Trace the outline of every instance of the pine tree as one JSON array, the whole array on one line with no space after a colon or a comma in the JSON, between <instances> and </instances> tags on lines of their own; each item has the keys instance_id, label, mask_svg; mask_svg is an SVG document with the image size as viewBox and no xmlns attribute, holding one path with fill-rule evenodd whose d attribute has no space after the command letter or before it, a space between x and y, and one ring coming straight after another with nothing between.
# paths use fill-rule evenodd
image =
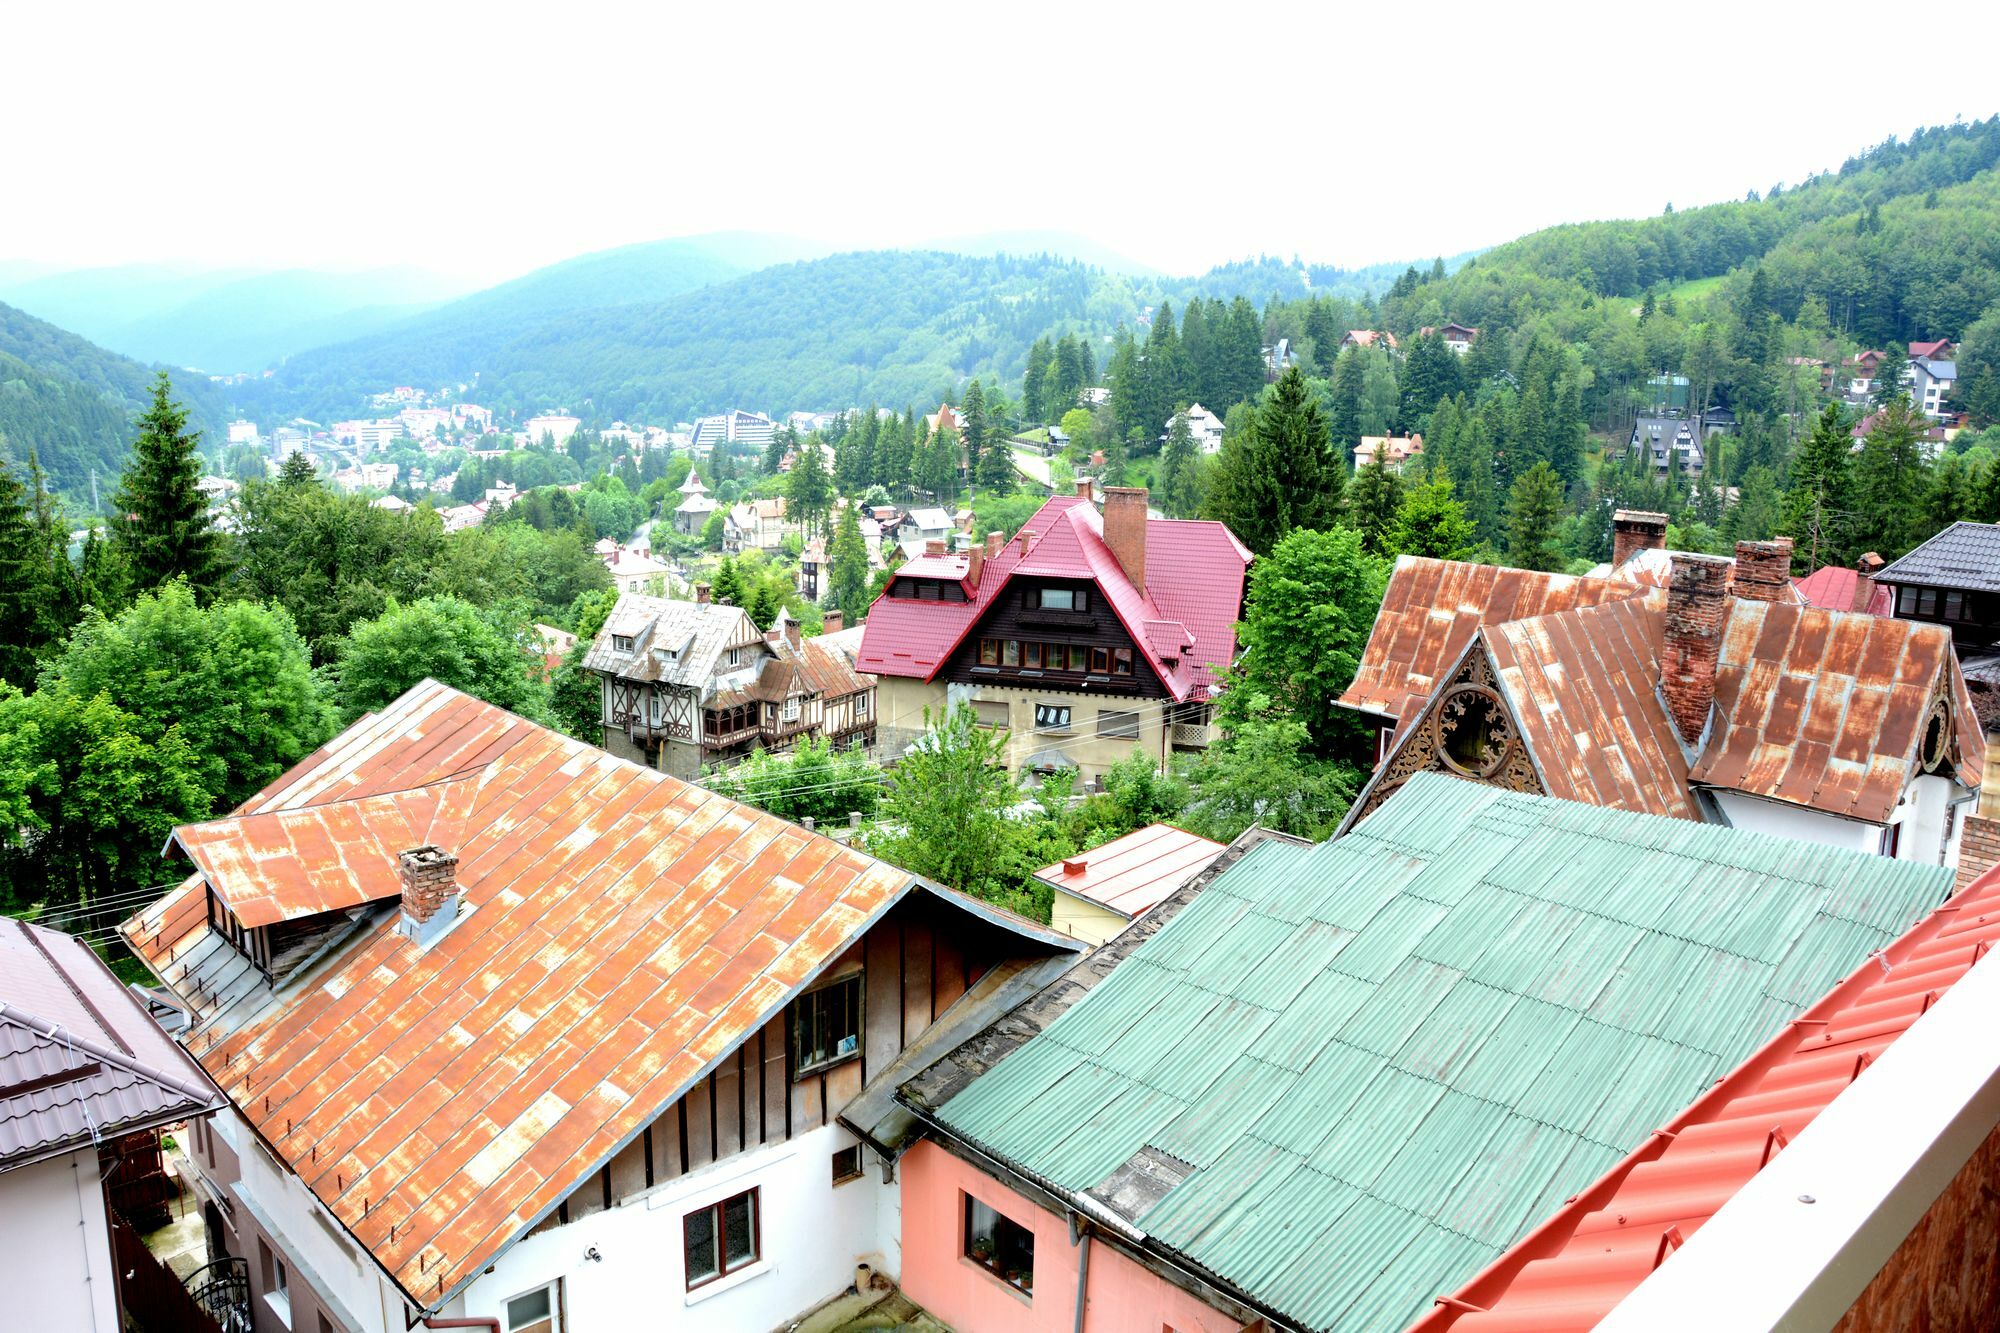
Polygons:
<instances>
[{"instance_id":1,"label":"pine tree","mask_svg":"<svg viewBox=\"0 0 2000 1333\"><path fill-rule=\"evenodd\" d=\"M1439 477L1431 482L1408 489L1385 541L1385 554L1452 560L1470 559L1478 543L1477 529L1462 504L1454 498L1452 484L1448 477Z\"/></svg>"},{"instance_id":2,"label":"pine tree","mask_svg":"<svg viewBox=\"0 0 2000 1333\"><path fill-rule=\"evenodd\" d=\"M1294 528L1324 529L1333 526L1341 504L1346 475L1333 448L1319 404L1296 365L1284 372L1267 401L1257 409L1254 428L1227 441L1212 473L1204 512L1223 522L1256 553L1268 552Z\"/></svg>"},{"instance_id":3,"label":"pine tree","mask_svg":"<svg viewBox=\"0 0 2000 1333\"><path fill-rule=\"evenodd\" d=\"M1559 569L1564 560L1554 544L1565 506L1562 481L1546 462L1539 462L1520 475L1511 488L1508 507L1508 563L1519 568L1549 571Z\"/></svg>"},{"instance_id":4,"label":"pine tree","mask_svg":"<svg viewBox=\"0 0 2000 1333\"><path fill-rule=\"evenodd\" d=\"M1352 466L1355 448L1362 433L1363 398L1366 378L1366 368L1360 347L1349 347L1341 352L1335 363L1329 425L1333 445L1347 465Z\"/></svg>"},{"instance_id":5,"label":"pine tree","mask_svg":"<svg viewBox=\"0 0 2000 1333\"><path fill-rule=\"evenodd\" d=\"M830 600L851 620L858 620L867 607L868 567L866 543L859 529L857 505L849 504L842 507L829 553L828 595Z\"/></svg>"},{"instance_id":6,"label":"pine tree","mask_svg":"<svg viewBox=\"0 0 2000 1333\"><path fill-rule=\"evenodd\" d=\"M1149 443L1163 431L1172 413L1190 401L1187 391L1188 371L1186 356L1179 339L1171 305L1163 300L1154 316L1144 352L1144 399L1139 423L1126 423L1129 438L1131 425L1146 427Z\"/></svg>"},{"instance_id":7,"label":"pine tree","mask_svg":"<svg viewBox=\"0 0 2000 1333\"><path fill-rule=\"evenodd\" d=\"M1987 464L1970 500L1971 507L1966 517L1979 522L2000 523L2000 457L1996 457Z\"/></svg>"},{"instance_id":8,"label":"pine tree","mask_svg":"<svg viewBox=\"0 0 2000 1333\"><path fill-rule=\"evenodd\" d=\"M968 480L976 484L984 481L988 470L987 455L991 443L983 390L979 381L976 377L966 386L958 411L966 457L966 471Z\"/></svg>"},{"instance_id":9,"label":"pine tree","mask_svg":"<svg viewBox=\"0 0 2000 1333\"><path fill-rule=\"evenodd\" d=\"M1924 502L1931 481L1920 438L1929 423L1904 394L1880 410L1854 465L1864 546L1886 553L1906 551L1929 535L1924 526Z\"/></svg>"},{"instance_id":10,"label":"pine tree","mask_svg":"<svg viewBox=\"0 0 2000 1333\"><path fill-rule=\"evenodd\" d=\"M1459 357L1446 346L1441 336L1434 332L1418 339L1411 348L1400 377L1401 397L1401 420L1404 431L1421 431L1427 419L1440 402L1459 393L1461 369Z\"/></svg>"},{"instance_id":11,"label":"pine tree","mask_svg":"<svg viewBox=\"0 0 2000 1333\"><path fill-rule=\"evenodd\" d=\"M1048 412L1044 397L1046 382L1053 358L1053 352L1046 336L1037 338L1028 351L1023 382L1023 412L1030 422L1045 422L1055 415Z\"/></svg>"},{"instance_id":12,"label":"pine tree","mask_svg":"<svg viewBox=\"0 0 2000 1333\"><path fill-rule=\"evenodd\" d=\"M1909 365L1907 355L1901 343L1892 341L1878 363L1870 393L1871 402L1878 407L1885 407L1901 397L1907 396L1908 390L1902 381L1903 370Z\"/></svg>"},{"instance_id":13,"label":"pine tree","mask_svg":"<svg viewBox=\"0 0 2000 1333\"><path fill-rule=\"evenodd\" d=\"M823 529L834 497L834 482L825 465L823 446L813 437L800 445L792 469L786 478L787 517L798 523L807 535Z\"/></svg>"},{"instance_id":14,"label":"pine tree","mask_svg":"<svg viewBox=\"0 0 2000 1333\"><path fill-rule=\"evenodd\" d=\"M1186 412L1180 412L1175 415L1163 449L1159 470L1161 494L1158 501L1170 518L1192 518L1199 510L1199 458Z\"/></svg>"},{"instance_id":15,"label":"pine tree","mask_svg":"<svg viewBox=\"0 0 2000 1333\"><path fill-rule=\"evenodd\" d=\"M1836 404L1826 405L1791 461L1781 531L1794 538L1796 555L1806 573L1826 564L1845 564L1848 556L1847 534L1850 520L1850 464L1852 439Z\"/></svg>"},{"instance_id":16,"label":"pine tree","mask_svg":"<svg viewBox=\"0 0 2000 1333\"><path fill-rule=\"evenodd\" d=\"M211 524L207 503L197 486L204 470L198 449L199 433L187 430L188 410L171 399L171 381L163 370L154 379L151 404L138 420L132 455L113 500L118 519L113 528L114 541L126 559L137 591L149 590L181 577L205 600L213 595L226 570L222 534Z\"/></svg>"},{"instance_id":17,"label":"pine tree","mask_svg":"<svg viewBox=\"0 0 2000 1333\"><path fill-rule=\"evenodd\" d=\"M316 484L318 479L316 467L304 453L294 450L288 454L281 467L278 479L280 486L295 488Z\"/></svg>"},{"instance_id":18,"label":"pine tree","mask_svg":"<svg viewBox=\"0 0 2000 1333\"><path fill-rule=\"evenodd\" d=\"M1222 358L1223 368L1221 382L1224 392L1221 400L1207 404L1215 412L1224 413L1238 402L1256 402L1265 387L1265 363L1263 351L1263 321L1247 298L1239 295L1229 305L1227 348Z\"/></svg>"},{"instance_id":19,"label":"pine tree","mask_svg":"<svg viewBox=\"0 0 2000 1333\"><path fill-rule=\"evenodd\" d=\"M745 589L734 560L726 558L720 564L713 583L712 598L716 603L741 607L745 599Z\"/></svg>"},{"instance_id":20,"label":"pine tree","mask_svg":"<svg viewBox=\"0 0 2000 1333\"><path fill-rule=\"evenodd\" d=\"M0 461L0 681L27 690L33 683L37 653L42 641L42 605L49 593L43 545L27 503L25 488Z\"/></svg>"},{"instance_id":21,"label":"pine tree","mask_svg":"<svg viewBox=\"0 0 2000 1333\"><path fill-rule=\"evenodd\" d=\"M1360 534L1365 548L1372 554L1382 555L1388 551L1387 537L1396 520L1403 499L1401 479L1387 468L1387 448L1377 448L1369 464L1357 470L1347 490L1347 524Z\"/></svg>"},{"instance_id":22,"label":"pine tree","mask_svg":"<svg viewBox=\"0 0 2000 1333\"><path fill-rule=\"evenodd\" d=\"M1325 378L1332 376L1335 361L1340 351L1341 332L1334 318L1331 302L1323 297L1313 299L1307 309L1304 330L1313 343L1313 367L1318 376Z\"/></svg>"}]
</instances>

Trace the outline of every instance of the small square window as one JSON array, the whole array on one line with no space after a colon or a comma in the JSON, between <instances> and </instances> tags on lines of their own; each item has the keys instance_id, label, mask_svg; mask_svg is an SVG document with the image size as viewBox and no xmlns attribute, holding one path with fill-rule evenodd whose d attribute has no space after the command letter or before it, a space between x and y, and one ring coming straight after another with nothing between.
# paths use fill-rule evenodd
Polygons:
<instances>
[{"instance_id":1,"label":"small square window","mask_svg":"<svg viewBox=\"0 0 2000 1333\"><path fill-rule=\"evenodd\" d=\"M1031 1296L1034 1283L1034 1233L969 1195L964 1195L963 1252L965 1256L1017 1290Z\"/></svg>"},{"instance_id":2,"label":"small square window","mask_svg":"<svg viewBox=\"0 0 2000 1333\"><path fill-rule=\"evenodd\" d=\"M560 1281L509 1299L505 1306L505 1333L560 1333L561 1304L560 1299Z\"/></svg>"},{"instance_id":3,"label":"small square window","mask_svg":"<svg viewBox=\"0 0 2000 1333\"><path fill-rule=\"evenodd\" d=\"M861 1178L864 1173L863 1150L859 1143L835 1151L832 1155L831 1164L832 1183L836 1186Z\"/></svg>"},{"instance_id":4,"label":"small square window","mask_svg":"<svg viewBox=\"0 0 2000 1333\"><path fill-rule=\"evenodd\" d=\"M684 1215L684 1247L687 1289L691 1290L756 1263L759 1257L758 1190L753 1189Z\"/></svg>"},{"instance_id":5,"label":"small square window","mask_svg":"<svg viewBox=\"0 0 2000 1333\"><path fill-rule=\"evenodd\" d=\"M633 636L614 635L612 639L614 650L621 652L633 652L635 645L635 640Z\"/></svg>"},{"instance_id":6,"label":"small square window","mask_svg":"<svg viewBox=\"0 0 2000 1333\"><path fill-rule=\"evenodd\" d=\"M794 1003L794 1077L811 1073L859 1055L863 1018L862 976L858 972L800 996Z\"/></svg>"},{"instance_id":7,"label":"small square window","mask_svg":"<svg viewBox=\"0 0 2000 1333\"><path fill-rule=\"evenodd\" d=\"M1089 670L1094 674L1108 674L1110 667L1110 649L1101 647L1090 647L1090 661Z\"/></svg>"},{"instance_id":8,"label":"small square window","mask_svg":"<svg viewBox=\"0 0 2000 1333\"><path fill-rule=\"evenodd\" d=\"M1039 608L1045 610L1057 610L1068 611L1076 609L1076 594L1072 589L1042 588L1039 592Z\"/></svg>"}]
</instances>

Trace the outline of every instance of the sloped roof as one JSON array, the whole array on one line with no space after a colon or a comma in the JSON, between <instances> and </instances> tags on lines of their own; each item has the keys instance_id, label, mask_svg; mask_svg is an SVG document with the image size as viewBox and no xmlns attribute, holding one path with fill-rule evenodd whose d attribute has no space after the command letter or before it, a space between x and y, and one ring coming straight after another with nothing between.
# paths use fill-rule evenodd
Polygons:
<instances>
[{"instance_id":1,"label":"sloped roof","mask_svg":"<svg viewBox=\"0 0 2000 1333\"><path fill-rule=\"evenodd\" d=\"M724 651L731 647L760 646L758 657L768 656L763 637L745 610L718 602L695 602L622 592L584 659L585 669L625 679L698 687L708 684ZM613 642L616 637L633 638L634 646L630 652L620 651Z\"/></svg>"},{"instance_id":2,"label":"sloped roof","mask_svg":"<svg viewBox=\"0 0 2000 1333\"><path fill-rule=\"evenodd\" d=\"M1829 565L1792 581L1801 599L1811 605L1835 611L1855 610L1853 605L1859 573L1851 568ZM1889 586L1876 580L1866 611L1871 615L1886 616L1893 614L1893 594Z\"/></svg>"},{"instance_id":3,"label":"sloped roof","mask_svg":"<svg viewBox=\"0 0 2000 1333\"><path fill-rule=\"evenodd\" d=\"M190 1058L157 1025L132 994L87 946L72 935L0 916L0 1171L12 1169L126 1134L213 1111L224 1100Z\"/></svg>"},{"instance_id":4,"label":"sloped roof","mask_svg":"<svg viewBox=\"0 0 2000 1333\"><path fill-rule=\"evenodd\" d=\"M1779 1026L1764 1046L1626 1157L1589 1191L1563 1206L1529 1236L1413 1327L1424 1333L1584 1333L1652 1273L1669 1227L1686 1240L1783 1148L1770 1140L1774 1126L1789 1140L1796 1137L2000 938L2000 871L1991 873L1921 920L1875 958L1866 959L1794 1022Z\"/></svg>"},{"instance_id":5,"label":"sloped roof","mask_svg":"<svg viewBox=\"0 0 2000 1333\"><path fill-rule=\"evenodd\" d=\"M465 915L424 950L397 934L387 910L342 951L282 989L220 985L241 956L206 927L197 879L125 924L126 936L149 964L195 1003L189 1048L285 1164L421 1308L436 1308L782 1006L904 895L920 889L1049 948L1074 948L1062 937L731 800L624 761L429 681L355 726L212 835L248 837L246 819L302 804L385 795L395 781L464 777L454 844ZM329 847L326 866L379 854L371 838Z\"/></svg>"},{"instance_id":6,"label":"sloped roof","mask_svg":"<svg viewBox=\"0 0 2000 1333\"><path fill-rule=\"evenodd\" d=\"M1987 592L2000 591L2000 524L1956 522L1886 567L1876 577L1881 583L1910 583Z\"/></svg>"},{"instance_id":7,"label":"sloped roof","mask_svg":"<svg viewBox=\"0 0 2000 1333\"><path fill-rule=\"evenodd\" d=\"M1021 530L1035 536L1025 552L1019 536L992 558L982 558L976 586L968 586L966 602L921 601L882 594L869 609L859 666L870 673L930 680L996 601L1015 574L1094 580L1172 698L1181 701L1216 684L1218 668L1234 661L1235 629L1251 554L1220 522L1148 519L1146 526L1147 588L1143 594L1134 587L1104 540L1099 510L1079 496L1058 496L1046 501ZM896 578L970 578L970 556L924 557L896 570Z\"/></svg>"},{"instance_id":8,"label":"sloped roof","mask_svg":"<svg viewBox=\"0 0 2000 1333\"><path fill-rule=\"evenodd\" d=\"M1400 555L1386 585L1383 601L1354 678L1338 701L1346 706L1399 720L1409 719L1430 695L1445 671L1459 660L1479 626L1633 596L1640 590L1631 583Z\"/></svg>"},{"instance_id":9,"label":"sloped roof","mask_svg":"<svg viewBox=\"0 0 2000 1333\"><path fill-rule=\"evenodd\" d=\"M1251 847L1060 1016L934 1110L945 1129L1053 1187L1127 1218L1150 1247L1214 1276L1262 1308L1302 1328L1374 1330L1408 1323L1638 1144L1657 1123L1946 893L1949 871L1729 829L1588 807L1421 773L1353 834L1312 848L1274 842ZM1164 1191L1135 1197L1119 1188L1140 1151L1163 1166Z\"/></svg>"},{"instance_id":10,"label":"sloped roof","mask_svg":"<svg viewBox=\"0 0 2000 1333\"><path fill-rule=\"evenodd\" d=\"M1193 875L1214 861L1224 851L1224 845L1163 823L1156 823L1040 869L1036 876L1060 890L1095 903L1130 919L1151 909Z\"/></svg>"}]
</instances>

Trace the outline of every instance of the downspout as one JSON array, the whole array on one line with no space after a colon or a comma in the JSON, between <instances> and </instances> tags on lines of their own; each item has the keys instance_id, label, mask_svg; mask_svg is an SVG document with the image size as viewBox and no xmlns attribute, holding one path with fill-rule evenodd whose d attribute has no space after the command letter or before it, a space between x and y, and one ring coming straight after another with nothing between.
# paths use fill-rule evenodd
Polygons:
<instances>
[{"instance_id":1,"label":"downspout","mask_svg":"<svg viewBox=\"0 0 2000 1333\"><path fill-rule=\"evenodd\" d=\"M1082 1217L1072 1213L1070 1218L1072 1243L1078 1249L1079 1261L1076 1298L1072 1333L1084 1333L1086 1313L1088 1276L1092 1237L1089 1225Z\"/></svg>"}]
</instances>

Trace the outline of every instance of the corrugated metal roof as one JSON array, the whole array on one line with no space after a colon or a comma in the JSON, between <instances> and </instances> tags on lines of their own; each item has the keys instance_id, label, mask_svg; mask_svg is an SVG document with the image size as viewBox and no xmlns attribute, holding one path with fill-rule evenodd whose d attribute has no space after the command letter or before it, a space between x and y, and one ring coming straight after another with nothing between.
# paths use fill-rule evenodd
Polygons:
<instances>
[{"instance_id":1,"label":"corrugated metal roof","mask_svg":"<svg viewBox=\"0 0 2000 1333\"><path fill-rule=\"evenodd\" d=\"M1154 824L1040 869L1036 876L1060 890L1113 910L1130 919L1150 909L1222 853L1224 845L1165 824Z\"/></svg>"},{"instance_id":2,"label":"corrugated metal roof","mask_svg":"<svg viewBox=\"0 0 2000 1333\"><path fill-rule=\"evenodd\" d=\"M1060 1189L1083 1194L1147 1145L1193 1164L1193 1173L1130 1221L1154 1243L1192 1261L1283 1318L1311 1329L1375 1329L1415 1319L1436 1294L1475 1272L1754 1045L1804 978L1823 989L1945 894L1949 871L1721 828L1513 793L1420 773L1349 836L1314 848L1276 842L1251 847L1061 1016L934 1111L945 1128Z\"/></svg>"},{"instance_id":3,"label":"corrugated metal roof","mask_svg":"<svg viewBox=\"0 0 2000 1333\"><path fill-rule=\"evenodd\" d=\"M1876 577L1879 581L1897 584L1906 583L1984 591L2000 591L2000 524L1957 521L1883 569Z\"/></svg>"},{"instance_id":4,"label":"corrugated metal roof","mask_svg":"<svg viewBox=\"0 0 2000 1333\"><path fill-rule=\"evenodd\" d=\"M1794 1022L1786 1022L1765 1045L1580 1195L1562 1206L1529 1236L1413 1325L1412 1333L1580 1333L1592 1327L1655 1269L1669 1228L1687 1238L1711 1217L1783 1147L1770 1141L1774 1127L1788 1140L1797 1136L2000 937L2000 871L1993 871L1915 925L1876 959L1867 959Z\"/></svg>"},{"instance_id":5,"label":"corrugated metal roof","mask_svg":"<svg viewBox=\"0 0 2000 1333\"><path fill-rule=\"evenodd\" d=\"M196 1066L87 946L71 935L0 916L0 1172L127 1133L205 1113L222 1105L222 1098Z\"/></svg>"},{"instance_id":6,"label":"corrugated metal roof","mask_svg":"<svg viewBox=\"0 0 2000 1333\"><path fill-rule=\"evenodd\" d=\"M1479 626L1635 596L1644 590L1633 583L1607 578L1595 579L1401 555L1386 585L1383 601L1354 678L1339 700L1347 706L1406 722L1431 694L1445 671L1459 660Z\"/></svg>"},{"instance_id":7,"label":"corrugated metal roof","mask_svg":"<svg viewBox=\"0 0 2000 1333\"><path fill-rule=\"evenodd\" d=\"M1886 616L1893 614L1893 594L1890 586L1875 581L1866 608L1855 608L1854 601L1860 576L1855 569L1828 565L1806 576L1794 579L1793 585L1801 599L1808 604L1830 610L1843 611L1863 609L1872 615Z\"/></svg>"},{"instance_id":8,"label":"corrugated metal roof","mask_svg":"<svg viewBox=\"0 0 2000 1333\"><path fill-rule=\"evenodd\" d=\"M1149 519L1146 524L1146 587L1143 593L1132 585L1102 536L1102 518L1090 502L1074 495L1048 499L1021 530L1035 535L1028 550L1018 536L992 558L982 557L976 586L968 587L968 602L946 602L880 595L868 611L859 668L876 674L930 679L994 604L1014 573L1093 580L1173 699L1206 692L1235 657L1235 630L1251 554L1222 523L1205 521ZM926 557L899 570L898 577L969 577L970 556Z\"/></svg>"},{"instance_id":9,"label":"corrugated metal roof","mask_svg":"<svg viewBox=\"0 0 2000 1333\"><path fill-rule=\"evenodd\" d=\"M918 883L906 872L740 804L554 733L430 681L342 735L234 817L204 828L197 839L211 854L233 842L238 875L269 880L261 897L282 902L315 892L316 879L377 876L384 845L374 832L332 822L330 806L458 775L440 789L438 823L449 828L466 915L424 950L393 931L394 911L380 913L333 957L274 993L206 923L197 879L126 924L133 947L195 1007L189 1048L283 1160L419 1305L433 1308L601 1164ZM240 851L285 824L273 816L304 803L352 837L253 861ZM1057 949L1075 948L1063 936L939 889L951 902Z\"/></svg>"}]
</instances>

